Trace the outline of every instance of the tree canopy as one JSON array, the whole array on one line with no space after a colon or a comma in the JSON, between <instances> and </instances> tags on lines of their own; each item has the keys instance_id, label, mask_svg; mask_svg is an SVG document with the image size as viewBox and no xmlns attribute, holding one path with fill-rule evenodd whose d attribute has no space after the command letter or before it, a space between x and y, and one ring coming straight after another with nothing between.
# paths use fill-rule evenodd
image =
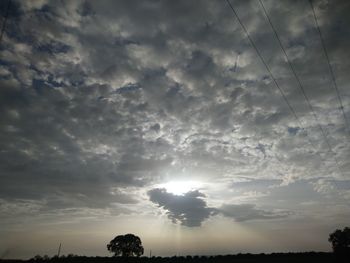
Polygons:
<instances>
[{"instance_id":1,"label":"tree canopy","mask_svg":"<svg viewBox=\"0 0 350 263\"><path fill-rule=\"evenodd\" d=\"M349 253L350 251L350 229L349 227L345 227L342 231L338 229L334 232L330 234L328 241L332 243L332 247L334 252L337 253Z\"/></svg>"},{"instance_id":2,"label":"tree canopy","mask_svg":"<svg viewBox=\"0 0 350 263\"><path fill-rule=\"evenodd\" d=\"M132 234L128 234L124 235L119 235L117 236L107 244L107 248L110 252L114 253L114 256L118 256L120 255L124 257L140 256L144 253L144 249L142 245L141 239L139 237Z\"/></svg>"}]
</instances>

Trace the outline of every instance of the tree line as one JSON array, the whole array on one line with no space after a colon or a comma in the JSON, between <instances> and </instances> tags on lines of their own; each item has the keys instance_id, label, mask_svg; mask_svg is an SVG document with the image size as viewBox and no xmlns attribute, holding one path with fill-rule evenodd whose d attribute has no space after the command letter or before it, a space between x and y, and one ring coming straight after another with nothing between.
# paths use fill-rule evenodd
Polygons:
<instances>
[{"instance_id":1,"label":"tree line","mask_svg":"<svg viewBox=\"0 0 350 263\"><path fill-rule=\"evenodd\" d=\"M296 262L300 263L307 262L350 262L350 228L346 227L342 230L338 229L329 235L328 241L332 244L333 253L325 252L282 253L260 254L243 254L229 255L207 256L184 256L162 257L142 257L144 250L140 237L133 234L118 235L107 244L107 250L113 254L113 257L92 257L80 256L72 254L52 257L38 255L25 262L34 263L42 263L46 262L53 263L114 263L118 262L123 263L178 263L182 262L195 263L199 262L208 263L212 263L240 262L244 263L255 262ZM25 261L17 260L0 260L1 263L22 263Z\"/></svg>"}]
</instances>

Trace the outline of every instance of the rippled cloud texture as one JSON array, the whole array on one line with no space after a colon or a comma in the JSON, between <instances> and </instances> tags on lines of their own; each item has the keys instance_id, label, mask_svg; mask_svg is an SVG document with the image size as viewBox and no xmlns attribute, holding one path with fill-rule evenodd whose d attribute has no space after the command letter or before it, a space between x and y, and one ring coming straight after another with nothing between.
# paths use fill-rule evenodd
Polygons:
<instances>
[{"instance_id":1,"label":"rippled cloud texture","mask_svg":"<svg viewBox=\"0 0 350 263\"><path fill-rule=\"evenodd\" d=\"M284 239L278 250L328 250L327 234L335 228L345 226L350 215L350 165L349 136L336 94L310 6L309 1L263 1L282 42L317 116L315 120L275 38L258 1L231 1L298 117L297 121L252 47L226 1L11 1L0 51L0 221L0 246L7 249L6 255L29 256L41 251L51 251L42 244L46 238L59 242L52 237L80 221L80 231L100 236L101 248L94 250L72 245L72 253L106 254L104 242L120 232L138 231L147 246L159 246L159 254L176 253L156 242L150 233L128 226L129 218L165 224L167 228L180 227L180 231L220 231L216 224L232 227L239 224L258 236L278 242ZM313 1L348 122L350 117L349 60L350 32L349 1ZM187 180L202 182L197 189L178 195L158 185L170 182ZM264 251L271 248L258 246L259 240L252 237L247 244L247 251ZM107 221L115 226L108 234L92 227ZM317 241L308 241L304 247L299 247L300 239L309 230ZM217 248L185 251L189 253L222 253L218 241ZM16 248L19 235L27 241L35 240L29 248ZM1 19L5 17L7 1L1 1ZM37 235L45 238L34 238L30 231L38 228ZM223 238L235 243L228 233ZM285 235L283 231L301 234ZM45 225L51 232L45 233ZM164 239L173 239L171 234Z\"/></svg>"}]
</instances>

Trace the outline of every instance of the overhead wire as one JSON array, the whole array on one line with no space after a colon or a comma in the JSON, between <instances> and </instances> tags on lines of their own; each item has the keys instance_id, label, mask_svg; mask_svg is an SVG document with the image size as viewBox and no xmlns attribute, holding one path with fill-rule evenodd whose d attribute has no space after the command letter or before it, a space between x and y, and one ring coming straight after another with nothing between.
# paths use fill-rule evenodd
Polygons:
<instances>
[{"instance_id":1,"label":"overhead wire","mask_svg":"<svg viewBox=\"0 0 350 263\"><path fill-rule=\"evenodd\" d=\"M250 36L247 29L246 28L232 5L229 0L226 0L226 1L237 20L240 25L245 33L251 45L255 50L258 56L262 62L268 72L270 76L270 77L279 91L282 97L285 102L299 125L305 133L307 138L309 142L315 150L317 152L318 152L316 147L315 145L310 138L307 131L303 126L303 125L295 111L293 107L288 100L288 99L285 93L282 88L281 88L273 75L271 70L259 50ZM319 154L322 159L323 159L321 155L322 154ZM342 171L339 168L340 172Z\"/></svg>"},{"instance_id":2,"label":"overhead wire","mask_svg":"<svg viewBox=\"0 0 350 263\"><path fill-rule=\"evenodd\" d=\"M292 114L296 120L298 124L304 131L305 132L310 144L316 149L316 147L309 137L307 133L306 129L303 128L303 124L302 124L293 107L288 100L287 96L283 90L279 85L277 81L273 75L271 70L270 68L261 54L259 50L255 44L243 23L235 10L229 0L226 0L230 8L234 14L236 18L246 35L250 43L255 50L258 56L262 62L268 72L270 77L275 85L279 91L282 97Z\"/></svg>"},{"instance_id":3,"label":"overhead wire","mask_svg":"<svg viewBox=\"0 0 350 263\"><path fill-rule=\"evenodd\" d=\"M320 124L316 113L313 107L299 78L297 75L295 70L293 66L290 61L289 57L286 52L285 48L284 48L282 43L274 26L271 21L263 4L261 0L258 1L261 5L263 9L265 16L266 16L268 21L281 48L283 52L287 62L294 76L303 95L313 116L316 121L318 127L325 138L328 147L331 149L331 147L327 137L324 130Z\"/></svg>"},{"instance_id":4,"label":"overhead wire","mask_svg":"<svg viewBox=\"0 0 350 263\"><path fill-rule=\"evenodd\" d=\"M231 4L229 0L226 0L237 19L237 20L243 29L245 33L251 44L267 70L271 78L278 89L282 97L286 103L288 107L294 116L297 120L299 123L299 119L295 111L289 102L284 92L281 88L272 74L272 73L269 67L262 56L260 52L257 48L255 44L252 40L247 30L240 19L235 10Z\"/></svg>"},{"instance_id":5,"label":"overhead wire","mask_svg":"<svg viewBox=\"0 0 350 263\"><path fill-rule=\"evenodd\" d=\"M327 61L328 67L331 77L333 84L334 89L335 89L340 107L340 110L343 116L348 132L350 133L350 125L345 113L343 104L340 93L338 87L333 69L331 65L329 56L326 47L324 39L321 31L319 25L318 21L314 7L312 0L309 0L310 5L312 10L316 28L318 32L321 42L325 57Z\"/></svg>"},{"instance_id":6,"label":"overhead wire","mask_svg":"<svg viewBox=\"0 0 350 263\"><path fill-rule=\"evenodd\" d=\"M258 0L266 17L273 31L275 36L278 41L279 45L282 50L288 64L293 74L304 97L312 114L321 133L328 147L329 152L333 154L335 162L340 172L343 176L343 172L341 171L339 162L333 149L328 139L325 131L321 125L318 118L316 113L312 105L308 96L307 95L303 85L302 84L295 70L293 65L290 61L289 57L285 49L279 36L278 35L277 31L273 24L263 3L262 0Z\"/></svg>"},{"instance_id":7,"label":"overhead wire","mask_svg":"<svg viewBox=\"0 0 350 263\"><path fill-rule=\"evenodd\" d=\"M279 90L280 94L291 112L298 124L302 129L304 131L309 142L316 151L316 147L314 144L311 140L306 130L307 129L304 129L302 124L294 109L291 104L290 104L286 95L283 90L279 85L277 81L273 75L271 70L257 47L251 37L243 23L235 10L229 0L226 0L230 8L234 14L238 22L242 28L249 41L251 45L252 46L268 72L270 77L277 88Z\"/></svg>"}]
</instances>

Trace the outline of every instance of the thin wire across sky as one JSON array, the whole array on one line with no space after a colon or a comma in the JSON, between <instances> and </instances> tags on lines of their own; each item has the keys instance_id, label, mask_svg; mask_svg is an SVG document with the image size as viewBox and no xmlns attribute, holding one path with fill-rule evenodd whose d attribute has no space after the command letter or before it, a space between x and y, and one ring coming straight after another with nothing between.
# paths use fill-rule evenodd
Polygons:
<instances>
[{"instance_id":1,"label":"thin wire across sky","mask_svg":"<svg viewBox=\"0 0 350 263\"><path fill-rule=\"evenodd\" d=\"M284 47L276 29L273 24L265 7L262 1L263 0L259 0L259 2L272 30L273 30L275 38L276 38L289 66L290 70L292 71L293 75L297 81L299 87L304 97L313 116L322 135L323 136L328 148L328 150L333 156L338 168L340 173L343 174L340 168L340 165L335 152L334 153L333 149L324 129L320 123L316 113L306 92L304 87L301 82L301 81L296 72Z\"/></svg>"},{"instance_id":2,"label":"thin wire across sky","mask_svg":"<svg viewBox=\"0 0 350 263\"><path fill-rule=\"evenodd\" d=\"M299 87L317 124L318 129L320 130L323 137L328 147L329 152L333 155L335 162L340 174L344 176L337 158L335 154L324 130L320 124L315 111L311 103L309 98L306 93L304 88L288 56L278 35L277 31L273 25L265 8L261 0L259 0L265 15L270 25L287 61L288 65L294 76L297 81ZM311 140L305 128L304 129L302 123L297 115L295 110L289 101L282 88L281 88L273 75L271 70L258 49L250 35L237 13L235 9L229 0L226 0L229 6L246 35L250 43L255 50L260 59L264 65L275 85L278 89L282 97L286 103L299 125L306 133L308 140L315 150L317 152L318 152L315 146ZM319 154L322 159L324 158ZM322 161L325 163L325 160Z\"/></svg>"},{"instance_id":3,"label":"thin wire across sky","mask_svg":"<svg viewBox=\"0 0 350 263\"><path fill-rule=\"evenodd\" d=\"M350 133L350 125L345 113L343 104L340 93L338 87L333 69L331 65L330 60L325 43L322 33L320 29L318 21L312 0L309 0L310 5L313 13L313 16L315 21L315 25L317 29L325 56L328 66L328 67L331 77L333 84L334 89L335 89L340 107L340 110L343 116L348 133Z\"/></svg>"}]
</instances>

